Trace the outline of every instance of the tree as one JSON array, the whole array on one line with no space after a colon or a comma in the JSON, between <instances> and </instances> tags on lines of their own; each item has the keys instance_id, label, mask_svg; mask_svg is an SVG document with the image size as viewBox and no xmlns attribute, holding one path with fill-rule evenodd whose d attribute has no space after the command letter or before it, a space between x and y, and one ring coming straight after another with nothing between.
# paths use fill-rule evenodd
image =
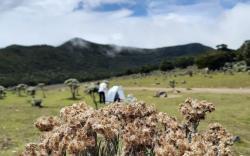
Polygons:
<instances>
[{"instance_id":1,"label":"tree","mask_svg":"<svg viewBox=\"0 0 250 156\"><path fill-rule=\"evenodd\" d=\"M16 86L16 90L18 95L19 96L23 95L21 94L22 90L24 93L25 91L28 87L28 85L24 84L19 84Z\"/></svg>"},{"instance_id":2,"label":"tree","mask_svg":"<svg viewBox=\"0 0 250 156\"><path fill-rule=\"evenodd\" d=\"M236 54L232 52L218 51L214 51L207 53L196 58L195 63L198 67L199 68L209 68L211 70L217 70L221 68L225 65L226 62L230 62L234 61L235 55Z\"/></svg>"},{"instance_id":3,"label":"tree","mask_svg":"<svg viewBox=\"0 0 250 156\"><path fill-rule=\"evenodd\" d=\"M161 71L168 71L174 69L174 66L172 62L167 60L165 60L161 62L160 67L159 67Z\"/></svg>"},{"instance_id":4,"label":"tree","mask_svg":"<svg viewBox=\"0 0 250 156\"><path fill-rule=\"evenodd\" d=\"M228 51L229 49L228 50L228 45L224 44L220 44L216 46L217 50Z\"/></svg>"},{"instance_id":5,"label":"tree","mask_svg":"<svg viewBox=\"0 0 250 156\"><path fill-rule=\"evenodd\" d=\"M134 73L131 69L127 69L125 72L125 75L130 75Z\"/></svg>"},{"instance_id":6,"label":"tree","mask_svg":"<svg viewBox=\"0 0 250 156\"><path fill-rule=\"evenodd\" d=\"M141 74L145 73L149 73L154 70L158 68L157 67L153 65L145 65L140 68L140 72Z\"/></svg>"},{"instance_id":7,"label":"tree","mask_svg":"<svg viewBox=\"0 0 250 156\"><path fill-rule=\"evenodd\" d=\"M46 98L46 96L44 88L45 84L43 83L39 83L37 86L40 88L43 94L43 97Z\"/></svg>"},{"instance_id":8,"label":"tree","mask_svg":"<svg viewBox=\"0 0 250 156\"><path fill-rule=\"evenodd\" d=\"M189 56L185 57L182 57L176 58L174 65L175 63L175 67L184 68L185 68L194 64L194 58L192 57L187 57Z\"/></svg>"},{"instance_id":9,"label":"tree","mask_svg":"<svg viewBox=\"0 0 250 156\"><path fill-rule=\"evenodd\" d=\"M246 61L247 65L249 65L250 67L250 40L246 41L245 42L237 52L237 59L241 61L242 60Z\"/></svg>"},{"instance_id":10,"label":"tree","mask_svg":"<svg viewBox=\"0 0 250 156\"><path fill-rule=\"evenodd\" d=\"M189 70L185 73L188 75L190 76L188 77L192 77L193 75L193 71L192 70Z\"/></svg>"},{"instance_id":11,"label":"tree","mask_svg":"<svg viewBox=\"0 0 250 156\"><path fill-rule=\"evenodd\" d=\"M170 82L169 80L169 85L173 90L173 92L174 90L175 92L176 82L175 80L171 80Z\"/></svg>"},{"instance_id":12,"label":"tree","mask_svg":"<svg viewBox=\"0 0 250 156\"><path fill-rule=\"evenodd\" d=\"M63 83L69 87L72 95L72 99L76 99L77 90L80 86L80 84L78 80L73 78L71 78L67 80Z\"/></svg>"},{"instance_id":13,"label":"tree","mask_svg":"<svg viewBox=\"0 0 250 156\"><path fill-rule=\"evenodd\" d=\"M35 87L28 87L26 93L27 91L28 96L29 94L34 100L35 97L37 88Z\"/></svg>"},{"instance_id":14,"label":"tree","mask_svg":"<svg viewBox=\"0 0 250 156\"><path fill-rule=\"evenodd\" d=\"M1 86L0 87L0 99L4 98L6 94L5 89L5 87Z\"/></svg>"}]
</instances>

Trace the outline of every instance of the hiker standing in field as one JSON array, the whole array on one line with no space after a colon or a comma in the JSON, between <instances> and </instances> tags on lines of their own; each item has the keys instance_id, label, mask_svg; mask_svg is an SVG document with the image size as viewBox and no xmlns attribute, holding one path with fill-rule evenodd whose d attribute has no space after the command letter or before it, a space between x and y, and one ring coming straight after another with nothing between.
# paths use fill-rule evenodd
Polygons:
<instances>
[{"instance_id":1,"label":"hiker standing in field","mask_svg":"<svg viewBox=\"0 0 250 156\"><path fill-rule=\"evenodd\" d=\"M100 103L104 103L105 105L106 99L105 97L108 91L108 81L103 81L103 82L99 84L99 90L98 91L99 95Z\"/></svg>"}]
</instances>

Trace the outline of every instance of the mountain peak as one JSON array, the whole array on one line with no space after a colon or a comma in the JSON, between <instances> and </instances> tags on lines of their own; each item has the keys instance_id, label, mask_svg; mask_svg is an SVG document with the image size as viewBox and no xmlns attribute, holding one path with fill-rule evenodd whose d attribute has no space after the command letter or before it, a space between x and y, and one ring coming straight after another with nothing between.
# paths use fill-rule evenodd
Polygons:
<instances>
[{"instance_id":1,"label":"mountain peak","mask_svg":"<svg viewBox=\"0 0 250 156\"><path fill-rule=\"evenodd\" d=\"M75 37L71 39L68 41L73 41L71 42L77 41L86 42L90 42L78 37Z\"/></svg>"},{"instance_id":2,"label":"mountain peak","mask_svg":"<svg viewBox=\"0 0 250 156\"><path fill-rule=\"evenodd\" d=\"M81 38L76 37L74 38L73 38L65 43L64 42L64 46L66 43L67 45L70 44L71 46L83 48L85 47L89 47L88 46L91 42L85 40Z\"/></svg>"}]
</instances>

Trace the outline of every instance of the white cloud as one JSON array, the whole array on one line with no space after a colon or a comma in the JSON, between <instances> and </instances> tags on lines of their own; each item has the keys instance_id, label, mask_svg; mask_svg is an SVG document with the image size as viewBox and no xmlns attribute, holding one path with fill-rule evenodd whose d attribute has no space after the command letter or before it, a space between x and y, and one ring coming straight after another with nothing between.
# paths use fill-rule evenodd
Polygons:
<instances>
[{"instance_id":1,"label":"white cloud","mask_svg":"<svg viewBox=\"0 0 250 156\"><path fill-rule=\"evenodd\" d=\"M79 0L24 0L18 5L13 5L17 3L7 3L7 0L0 0L0 47L6 46L12 44L22 44L26 45L39 44L48 44L57 45L73 37L80 37L94 42L116 44L127 46L133 46L149 48L174 45L195 42L200 42L212 46L222 43L228 44L233 48L238 48L245 39L250 39L250 30L249 32L250 22L248 19L250 15L250 5L243 3L236 5L234 8L226 10L221 7L215 2L205 3L194 5L178 7L172 7L170 12L156 12L152 9L162 8L150 8L150 16L140 17L131 17L133 10L124 9L110 12L94 12L90 10L86 10L73 12L73 10L79 2ZM84 0L92 5L99 5L105 2L100 0ZM105 3L120 3L125 2L122 0L106 0Z\"/></svg>"},{"instance_id":2,"label":"white cloud","mask_svg":"<svg viewBox=\"0 0 250 156\"><path fill-rule=\"evenodd\" d=\"M195 15L202 16L214 16L219 14L224 10L219 1L220 0L199 1L201 2L187 5L182 5L172 2L177 0L174 0L171 2L168 1L168 5L164 4L167 2L164 0L159 0L157 1L150 1L148 5L149 5L149 12L152 14L165 14L171 12L173 12L179 14L185 14L192 15L197 16Z\"/></svg>"},{"instance_id":3,"label":"white cloud","mask_svg":"<svg viewBox=\"0 0 250 156\"><path fill-rule=\"evenodd\" d=\"M84 7L89 8L93 8L99 6L103 4L107 4L120 3L132 3L132 1L130 0L81 0L81 3L82 1L84 5L87 5Z\"/></svg>"}]
</instances>

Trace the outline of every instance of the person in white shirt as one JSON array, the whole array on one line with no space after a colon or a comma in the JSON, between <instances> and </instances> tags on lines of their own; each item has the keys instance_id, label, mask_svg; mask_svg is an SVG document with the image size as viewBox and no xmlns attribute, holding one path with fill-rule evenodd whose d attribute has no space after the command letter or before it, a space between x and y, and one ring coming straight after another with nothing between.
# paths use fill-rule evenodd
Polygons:
<instances>
[{"instance_id":1,"label":"person in white shirt","mask_svg":"<svg viewBox=\"0 0 250 156\"><path fill-rule=\"evenodd\" d=\"M99 88L98 93L99 93L100 103L104 103L105 105L106 99L105 101L106 97L105 99L106 94L108 91L108 83L109 82L105 81L99 84Z\"/></svg>"}]
</instances>

